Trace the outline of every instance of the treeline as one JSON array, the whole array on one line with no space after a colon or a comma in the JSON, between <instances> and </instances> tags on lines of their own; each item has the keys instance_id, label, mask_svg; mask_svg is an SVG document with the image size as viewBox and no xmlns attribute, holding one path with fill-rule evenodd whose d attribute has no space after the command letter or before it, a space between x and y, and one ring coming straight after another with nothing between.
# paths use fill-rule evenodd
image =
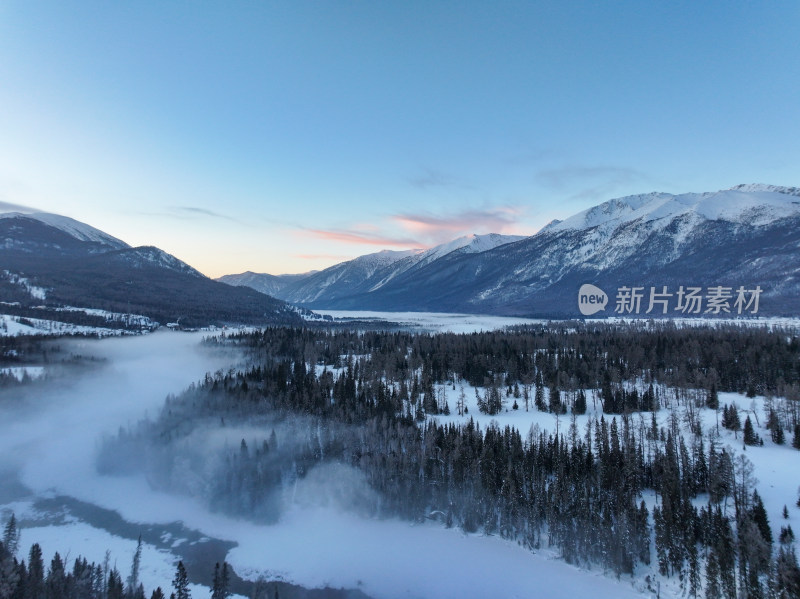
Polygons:
<instances>
[{"instance_id":1,"label":"treeline","mask_svg":"<svg viewBox=\"0 0 800 599\"><path fill-rule=\"evenodd\" d=\"M543 385L562 389L599 388L607 378L613 383L632 380L657 381L671 387L709 389L713 384L720 391L765 395L771 394L800 400L800 339L795 331L741 326L694 327L678 328L669 323L618 325L575 323L518 328L514 333L503 332L418 334L408 332L352 331L331 331L291 328L273 329L227 337L222 342L246 347L257 363L289 360L340 367L348 356L370 356L369 366L391 380L407 379L410 373L421 369L435 384L459 378L474 386L521 384L534 384L538 378Z\"/></svg>"},{"instance_id":2,"label":"treeline","mask_svg":"<svg viewBox=\"0 0 800 599\"><path fill-rule=\"evenodd\" d=\"M364 400L370 396L386 411L393 413L410 404L412 415L436 414L456 407L444 404L439 387L463 382L485 389L484 397L479 398L487 413L498 413L506 396L527 409L534 404L540 410L583 413L586 399L583 389L600 390L603 410L611 415L656 409L662 404L683 403L699 396L711 407L718 392L736 392L752 397L759 394L787 399L775 412L776 422L791 433L800 423L800 338L786 331L734 326L680 329L668 324L635 325L630 327L573 323L508 332L424 335L406 332L342 331L278 328L209 341L244 347L255 365L244 379L258 381L261 392L279 403L284 397L289 408L307 413L353 419L363 418L369 412ZM218 376L217 386L230 384L230 376ZM346 370L346 377L335 378L331 370ZM315 376L320 366L329 369ZM333 399L325 405L326 392ZM670 396L661 392L669 387Z\"/></svg>"},{"instance_id":3,"label":"treeline","mask_svg":"<svg viewBox=\"0 0 800 599\"><path fill-rule=\"evenodd\" d=\"M77 369L91 369L103 366L107 360L100 357L73 353L68 345L62 345L63 337L58 339L42 336L0 336L0 389L26 386L31 382L44 382L61 370L73 372ZM12 370L26 367L45 367L45 372L43 376L32 378L25 370L19 378ZM96 335L83 334L64 336L70 338L96 338Z\"/></svg>"},{"instance_id":4,"label":"treeline","mask_svg":"<svg viewBox=\"0 0 800 599\"><path fill-rule=\"evenodd\" d=\"M82 310L66 310L51 306L40 305L43 301L38 299L36 305L24 305L17 303L3 303L2 308L2 313L17 317L20 323L34 326L29 319L35 319L48 320L80 326L140 332L144 330L151 331L155 330L159 327L159 323L134 314L116 314L102 315L88 313Z\"/></svg>"},{"instance_id":5,"label":"treeline","mask_svg":"<svg viewBox=\"0 0 800 599\"><path fill-rule=\"evenodd\" d=\"M139 539L132 561L130 573L124 581L117 567L111 565L108 551L102 564L91 562L80 556L75 559L71 568L57 551L46 569L41 546L37 543L32 544L26 559L18 560L16 556L19 548L20 531L13 513L5 525L0 548L0 599L146 599L145 589L139 578L143 542ZM216 563L211 591L211 599L226 599L232 595L230 588L230 569L227 563ZM169 599L191 599L188 575L183 563L178 562ZM164 591L159 586L150 594L150 599L166 599Z\"/></svg>"}]
</instances>

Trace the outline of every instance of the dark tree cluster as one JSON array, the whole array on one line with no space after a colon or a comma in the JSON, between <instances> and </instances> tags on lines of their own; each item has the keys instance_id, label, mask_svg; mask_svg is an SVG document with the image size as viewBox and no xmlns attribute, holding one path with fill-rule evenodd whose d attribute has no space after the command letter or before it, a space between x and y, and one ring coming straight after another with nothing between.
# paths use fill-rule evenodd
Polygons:
<instances>
[{"instance_id":1,"label":"dark tree cluster","mask_svg":"<svg viewBox=\"0 0 800 599\"><path fill-rule=\"evenodd\" d=\"M613 385L638 379L674 387L745 393L750 389L756 392L800 399L800 340L794 332L786 330L733 326L677 328L669 324L623 326L572 324L524 328L511 334L498 331L468 334L441 333L434 335L405 332L308 330L292 328L270 329L251 334L226 337L222 342L246 347L257 363L288 359L339 367L348 356L370 356L370 365L392 379L407 378L409 372L423 369L436 385L459 378L474 386L533 385L539 376L540 385L566 390L602 388L606 379Z\"/></svg>"},{"instance_id":2,"label":"dark tree cluster","mask_svg":"<svg viewBox=\"0 0 800 599\"><path fill-rule=\"evenodd\" d=\"M38 543L33 543L26 559L18 560L17 556L20 531L13 513L4 528L3 538L0 542L0 599L146 599L145 588L138 580L142 546L140 538L133 558L129 577L124 581L118 569L109 563L109 552L102 564L90 562L79 555L70 567L57 551L47 567L43 558L43 551ZM233 594L230 590L230 566L226 563L215 565L210 599L227 599ZM191 599L188 575L183 563L179 561L172 584L174 591L169 594L169 599ZM165 599L165 593L158 587L150 594L150 599Z\"/></svg>"}]
</instances>

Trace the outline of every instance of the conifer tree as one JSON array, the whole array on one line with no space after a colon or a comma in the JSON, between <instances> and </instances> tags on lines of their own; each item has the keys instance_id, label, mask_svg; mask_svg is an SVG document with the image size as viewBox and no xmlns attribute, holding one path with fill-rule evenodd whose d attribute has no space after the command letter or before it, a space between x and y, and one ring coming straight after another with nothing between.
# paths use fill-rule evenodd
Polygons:
<instances>
[{"instance_id":1,"label":"conifer tree","mask_svg":"<svg viewBox=\"0 0 800 599\"><path fill-rule=\"evenodd\" d=\"M230 574L227 562L223 562L222 566L217 562L215 567L212 584L212 592L211 599L226 599L231 596L230 588Z\"/></svg>"},{"instance_id":2,"label":"conifer tree","mask_svg":"<svg viewBox=\"0 0 800 599\"><path fill-rule=\"evenodd\" d=\"M122 579L119 572L114 568L109 572L107 584L107 590L106 595L107 599L123 599L124 595L124 589Z\"/></svg>"},{"instance_id":3,"label":"conifer tree","mask_svg":"<svg viewBox=\"0 0 800 599\"><path fill-rule=\"evenodd\" d=\"M767 514L762 500L757 491L753 491L753 499L751 512L753 520L756 524L763 538L768 545L772 544L772 538L771 529L769 525Z\"/></svg>"},{"instance_id":4,"label":"conifer tree","mask_svg":"<svg viewBox=\"0 0 800 599\"><path fill-rule=\"evenodd\" d=\"M785 442L783 428L777 416L776 412L772 409L770 409L767 421L767 427L770 432L773 443L781 445Z\"/></svg>"},{"instance_id":5,"label":"conifer tree","mask_svg":"<svg viewBox=\"0 0 800 599\"><path fill-rule=\"evenodd\" d=\"M574 403L573 408L573 413L578 415L582 415L586 413L587 409L587 404L585 392L582 388L578 394Z\"/></svg>"},{"instance_id":6,"label":"conifer tree","mask_svg":"<svg viewBox=\"0 0 800 599\"><path fill-rule=\"evenodd\" d=\"M63 562L58 552L56 552L53 558L45 580L45 597L48 599L66 599L66 574Z\"/></svg>"},{"instance_id":7,"label":"conifer tree","mask_svg":"<svg viewBox=\"0 0 800 599\"><path fill-rule=\"evenodd\" d=\"M744 426L744 430L743 439L745 444L753 446L760 444L760 437L756 433L752 424L749 414L745 421Z\"/></svg>"},{"instance_id":8,"label":"conifer tree","mask_svg":"<svg viewBox=\"0 0 800 599\"><path fill-rule=\"evenodd\" d=\"M706 599L722 599L722 592L719 579L720 573L719 568L719 564L716 553L712 548L707 557L706 568L705 595Z\"/></svg>"},{"instance_id":9,"label":"conifer tree","mask_svg":"<svg viewBox=\"0 0 800 599\"><path fill-rule=\"evenodd\" d=\"M706 401L706 406L711 409L716 410L719 408L719 401L717 389L716 384L713 383L708 391Z\"/></svg>"},{"instance_id":10,"label":"conifer tree","mask_svg":"<svg viewBox=\"0 0 800 599\"><path fill-rule=\"evenodd\" d=\"M12 512L4 528L2 541L3 545L12 557L16 555L19 545L21 533L16 520L15 514Z\"/></svg>"},{"instance_id":11,"label":"conifer tree","mask_svg":"<svg viewBox=\"0 0 800 599\"><path fill-rule=\"evenodd\" d=\"M562 413L560 390L554 385L550 387L549 394L549 411L552 413L558 414Z\"/></svg>"},{"instance_id":12,"label":"conifer tree","mask_svg":"<svg viewBox=\"0 0 800 599\"><path fill-rule=\"evenodd\" d=\"M537 410L542 411L547 411L547 407L544 400L544 391L543 386L537 383L535 390L535 395L534 402Z\"/></svg>"},{"instance_id":13,"label":"conifer tree","mask_svg":"<svg viewBox=\"0 0 800 599\"><path fill-rule=\"evenodd\" d=\"M45 573L41 547L38 543L34 543L30 549L28 557L28 575L26 587L27 591L27 599L40 599L44 596Z\"/></svg>"},{"instance_id":14,"label":"conifer tree","mask_svg":"<svg viewBox=\"0 0 800 599\"><path fill-rule=\"evenodd\" d=\"M191 599L191 595L188 586L188 575L182 561L179 561L176 569L176 573L172 583L172 585L175 590L175 599Z\"/></svg>"},{"instance_id":15,"label":"conifer tree","mask_svg":"<svg viewBox=\"0 0 800 599\"><path fill-rule=\"evenodd\" d=\"M131 571L127 581L127 593L132 596L139 585L139 574L142 550L142 540L141 535L139 535L136 549L132 560Z\"/></svg>"}]
</instances>

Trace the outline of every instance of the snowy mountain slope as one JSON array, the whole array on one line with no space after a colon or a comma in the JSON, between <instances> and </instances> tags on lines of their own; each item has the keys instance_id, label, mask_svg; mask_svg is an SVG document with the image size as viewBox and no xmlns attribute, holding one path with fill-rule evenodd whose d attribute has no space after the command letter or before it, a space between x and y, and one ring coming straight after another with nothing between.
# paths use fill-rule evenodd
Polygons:
<instances>
[{"instance_id":1,"label":"snowy mountain slope","mask_svg":"<svg viewBox=\"0 0 800 599\"><path fill-rule=\"evenodd\" d=\"M382 277L385 272L396 263L417 255L422 250L412 250L400 251L384 250L379 252L362 256L350 261L335 265L289 285L280 290L278 297L294 303L310 303L338 297L344 294L351 294L355 290L362 289L374 277Z\"/></svg>"},{"instance_id":2,"label":"snowy mountain slope","mask_svg":"<svg viewBox=\"0 0 800 599\"><path fill-rule=\"evenodd\" d=\"M494 234L480 235L473 234L462 237L426 250L390 251L386 250L354 259L331 267L295 283L288 285L278 292L277 296L290 302L323 305L330 301L338 301L354 295L372 293L386 286L403 273L409 273L451 254L475 254L523 239L523 237Z\"/></svg>"},{"instance_id":3,"label":"snowy mountain slope","mask_svg":"<svg viewBox=\"0 0 800 599\"><path fill-rule=\"evenodd\" d=\"M496 247L524 239L524 236L504 235L493 233L481 235L473 234L461 237L447 243L436 246L424 252L421 256L418 264L434 261L452 252L457 251L466 254L478 253L492 249Z\"/></svg>"},{"instance_id":4,"label":"snowy mountain slope","mask_svg":"<svg viewBox=\"0 0 800 599\"><path fill-rule=\"evenodd\" d=\"M431 261L396 270L366 289L361 285L328 294L292 298L312 308L329 309L405 311L441 311L529 316L578 317L577 292L583 283L593 283L606 290L612 300L604 315L613 315L615 290L624 285L650 287L668 286L674 291L681 285L762 287L761 310L774 315L800 313L800 190L750 184L714 193L676 195L656 193L611 200L559 222L555 221L535 235L477 253L452 252Z\"/></svg>"},{"instance_id":5,"label":"snowy mountain slope","mask_svg":"<svg viewBox=\"0 0 800 599\"><path fill-rule=\"evenodd\" d=\"M39 212L26 214L15 212L0 213L0 219L13 221L30 220L37 221L64 233L79 241L99 244L114 249L122 249L130 247L128 244L100 230L68 217L56 214Z\"/></svg>"},{"instance_id":6,"label":"snowy mountain slope","mask_svg":"<svg viewBox=\"0 0 800 599\"><path fill-rule=\"evenodd\" d=\"M235 286L242 286L249 287L267 295L277 297L281 290L288 285L298 281L318 272L319 271L311 271L307 273L297 274L272 275L267 273L257 273L249 271L238 274L225 275L216 279L216 281Z\"/></svg>"},{"instance_id":7,"label":"snowy mountain slope","mask_svg":"<svg viewBox=\"0 0 800 599\"><path fill-rule=\"evenodd\" d=\"M563 221L547 226L547 231L562 231L570 229L585 229L594 227L615 228L636 221L658 223L663 226L682 216L688 216L690 220L698 219L727 221L740 224L759 225L768 224L778 219L800 214L800 189L761 185L741 185L730 189L712 193L674 195L663 193L630 196L609 201L579 213Z\"/></svg>"},{"instance_id":8,"label":"snowy mountain slope","mask_svg":"<svg viewBox=\"0 0 800 599\"><path fill-rule=\"evenodd\" d=\"M111 260L115 260L134 268L153 267L166 269L200 278L206 278L203 274L177 258L153 246L140 246L142 247L129 248L115 252L108 252L107 257Z\"/></svg>"}]
</instances>

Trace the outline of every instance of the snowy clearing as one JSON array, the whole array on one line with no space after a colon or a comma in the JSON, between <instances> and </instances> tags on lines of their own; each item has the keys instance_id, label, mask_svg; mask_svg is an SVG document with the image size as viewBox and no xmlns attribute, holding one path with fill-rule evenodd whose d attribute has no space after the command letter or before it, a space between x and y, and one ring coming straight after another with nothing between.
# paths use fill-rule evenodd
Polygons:
<instances>
[{"instance_id":1,"label":"snowy clearing","mask_svg":"<svg viewBox=\"0 0 800 599\"><path fill-rule=\"evenodd\" d=\"M103 328L72 324L58 321L23 317L4 314L0 314L0 336L40 335L53 336L58 336L76 334L104 336L118 336L130 333L121 329Z\"/></svg>"}]
</instances>

